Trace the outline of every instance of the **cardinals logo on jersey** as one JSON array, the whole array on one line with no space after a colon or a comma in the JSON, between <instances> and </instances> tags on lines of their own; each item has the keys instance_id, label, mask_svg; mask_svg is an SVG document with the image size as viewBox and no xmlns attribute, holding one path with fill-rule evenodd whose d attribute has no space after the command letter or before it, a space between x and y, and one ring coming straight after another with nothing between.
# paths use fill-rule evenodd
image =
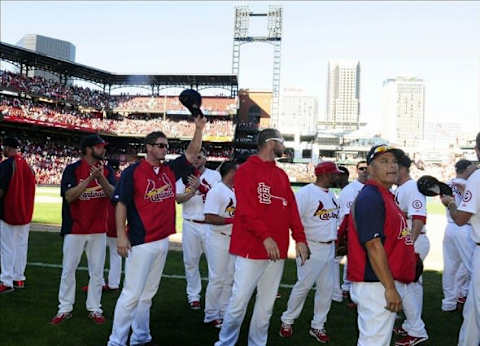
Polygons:
<instances>
[{"instance_id":1,"label":"cardinals logo on jersey","mask_svg":"<svg viewBox=\"0 0 480 346\"><path fill-rule=\"evenodd\" d=\"M152 202L160 202L164 200L169 198L174 197L174 195L171 182L167 175L163 174L161 176L161 180L164 184L157 188L154 180L148 179L148 183L144 195L144 199L148 199Z\"/></svg>"},{"instance_id":2,"label":"cardinals logo on jersey","mask_svg":"<svg viewBox=\"0 0 480 346\"><path fill-rule=\"evenodd\" d=\"M321 220L327 221L331 219L338 218L338 213L339 207L337 203L336 203L334 199L332 199L332 201L336 208L326 209L324 206L323 202L319 200L319 204L313 216L316 217L318 216Z\"/></svg>"},{"instance_id":3,"label":"cardinals logo on jersey","mask_svg":"<svg viewBox=\"0 0 480 346\"><path fill-rule=\"evenodd\" d=\"M233 217L236 209L233 201L231 197L230 200L225 210L226 213L231 217Z\"/></svg>"},{"instance_id":4,"label":"cardinals logo on jersey","mask_svg":"<svg viewBox=\"0 0 480 346\"><path fill-rule=\"evenodd\" d=\"M262 182L260 182L257 187L257 191L258 195L259 203L264 204L270 204L272 203L271 199L273 198L281 200L284 207L288 206L287 200L284 198L279 196L275 196L271 194L271 187Z\"/></svg>"},{"instance_id":5,"label":"cardinals logo on jersey","mask_svg":"<svg viewBox=\"0 0 480 346\"><path fill-rule=\"evenodd\" d=\"M98 182L96 178L93 182L95 183L95 186L89 187L86 188L84 192L80 195L79 199L82 200L88 200L107 197L106 196L101 186ZM80 183L85 180L81 179L80 178Z\"/></svg>"},{"instance_id":6,"label":"cardinals logo on jersey","mask_svg":"<svg viewBox=\"0 0 480 346\"><path fill-rule=\"evenodd\" d=\"M404 239L405 244L408 245L413 245L414 243L412 238L411 231L408 227L408 226L404 217L401 217L401 221L400 228L398 236L398 239Z\"/></svg>"}]
</instances>

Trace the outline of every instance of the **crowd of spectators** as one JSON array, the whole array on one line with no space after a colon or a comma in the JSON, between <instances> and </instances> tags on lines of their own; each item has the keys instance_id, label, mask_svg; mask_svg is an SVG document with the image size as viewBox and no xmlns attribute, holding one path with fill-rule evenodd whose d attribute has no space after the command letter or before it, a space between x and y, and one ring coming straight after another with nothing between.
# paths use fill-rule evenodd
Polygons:
<instances>
[{"instance_id":1,"label":"crowd of spectators","mask_svg":"<svg viewBox=\"0 0 480 346\"><path fill-rule=\"evenodd\" d=\"M0 96L0 111L6 120L22 122L33 122L39 125L68 128L82 129L112 134L123 135L144 136L153 131L162 131L170 138L192 138L194 131L194 127L191 122L184 120L176 120L169 118L153 118L146 120L133 119L129 117L122 118L121 120L107 119L98 116L88 112L83 112L73 109L43 102L35 102L29 99ZM233 121L227 119L223 120L210 118L205 128L205 135L209 137L226 137L232 140L234 133L234 126Z\"/></svg>"},{"instance_id":2,"label":"crowd of spectators","mask_svg":"<svg viewBox=\"0 0 480 346\"><path fill-rule=\"evenodd\" d=\"M85 108L106 111L150 113L187 113L186 109L181 104L177 96L144 96L124 94L118 95L111 95L101 90L94 89L66 84L65 85L52 80L39 77L28 77L24 75L5 71L0 71L0 79L2 88L35 96L39 96L56 101L77 105ZM236 113L236 98L204 96L202 99L202 109L206 115L232 115Z\"/></svg>"}]
</instances>

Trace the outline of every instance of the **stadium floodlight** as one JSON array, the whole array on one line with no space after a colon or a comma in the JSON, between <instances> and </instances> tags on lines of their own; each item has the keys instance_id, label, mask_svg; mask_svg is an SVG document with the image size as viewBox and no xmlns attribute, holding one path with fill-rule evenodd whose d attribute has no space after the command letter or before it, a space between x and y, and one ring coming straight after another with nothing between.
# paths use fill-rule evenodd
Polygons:
<instances>
[{"instance_id":1,"label":"stadium floodlight","mask_svg":"<svg viewBox=\"0 0 480 346\"><path fill-rule=\"evenodd\" d=\"M237 80L239 79L240 57L240 49L241 45L246 43L261 42L272 44L274 49L273 58L272 85L271 123L271 126L276 127L278 123L280 94L280 78L281 56L282 20L283 11L282 7L276 6L270 6L267 13L257 13L251 12L247 6L235 7L234 31L233 40L232 67L232 74L237 75ZM249 17L267 17L267 32L265 36L249 36Z\"/></svg>"}]
</instances>

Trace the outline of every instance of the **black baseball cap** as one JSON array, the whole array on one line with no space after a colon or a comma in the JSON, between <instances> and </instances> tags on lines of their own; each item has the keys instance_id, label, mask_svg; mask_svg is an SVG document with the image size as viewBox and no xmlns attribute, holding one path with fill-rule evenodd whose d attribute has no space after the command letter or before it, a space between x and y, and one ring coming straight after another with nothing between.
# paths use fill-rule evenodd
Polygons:
<instances>
[{"instance_id":1,"label":"black baseball cap","mask_svg":"<svg viewBox=\"0 0 480 346\"><path fill-rule=\"evenodd\" d=\"M399 153L397 157L398 162L399 166L410 168L412 161L409 157L404 151L399 149Z\"/></svg>"},{"instance_id":2,"label":"black baseball cap","mask_svg":"<svg viewBox=\"0 0 480 346\"><path fill-rule=\"evenodd\" d=\"M455 164L455 169L456 173L461 174L471 165L472 165L472 162L470 160L462 159Z\"/></svg>"},{"instance_id":3,"label":"black baseball cap","mask_svg":"<svg viewBox=\"0 0 480 346\"><path fill-rule=\"evenodd\" d=\"M18 139L14 137L5 137L5 138L3 141L3 145L6 147L15 148L19 148L20 145Z\"/></svg>"},{"instance_id":4,"label":"black baseball cap","mask_svg":"<svg viewBox=\"0 0 480 346\"><path fill-rule=\"evenodd\" d=\"M388 152L392 152L397 158L401 157L403 151L400 149L395 148L386 144L379 144L381 145L376 145L371 148L367 154L366 158L367 164L368 165L372 164L371 163L375 158L381 154Z\"/></svg>"},{"instance_id":5,"label":"black baseball cap","mask_svg":"<svg viewBox=\"0 0 480 346\"><path fill-rule=\"evenodd\" d=\"M109 144L100 137L101 136L94 134L96 135L89 135L83 138L82 139L80 144L81 150L83 150L87 147L92 147L101 144L105 145Z\"/></svg>"}]
</instances>

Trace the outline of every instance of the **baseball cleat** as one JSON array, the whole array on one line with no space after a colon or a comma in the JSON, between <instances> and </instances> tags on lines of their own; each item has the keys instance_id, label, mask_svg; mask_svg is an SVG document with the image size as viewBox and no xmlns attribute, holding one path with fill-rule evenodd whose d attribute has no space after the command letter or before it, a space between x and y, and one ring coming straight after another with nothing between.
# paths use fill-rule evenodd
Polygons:
<instances>
[{"instance_id":1,"label":"baseball cleat","mask_svg":"<svg viewBox=\"0 0 480 346\"><path fill-rule=\"evenodd\" d=\"M6 293L10 293L14 291L14 288L9 286L7 286L2 283L0 285L0 294Z\"/></svg>"},{"instance_id":2,"label":"baseball cleat","mask_svg":"<svg viewBox=\"0 0 480 346\"><path fill-rule=\"evenodd\" d=\"M53 325L57 325L67 319L70 319L72 316L71 312L67 312L63 313L59 313L55 316L52 319L49 323L49 324Z\"/></svg>"},{"instance_id":3,"label":"baseball cleat","mask_svg":"<svg viewBox=\"0 0 480 346\"><path fill-rule=\"evenodd\" d=\"M212 321L211 324L214 328L221 329L223 325L223 321L222 319L219 319Z\"/></svg>"},{"instance_id":4,"label":"baseball cleat","mask_svg":"<svg viewBox=\"0 0 480 346\"><path fill-rule=\"evenodd\" d=\"M195 310L199 310L201 309L201 305L199 301L193 301L189 303L189 305L190 309Z\"/></svg>"},{"instance_id":5,"label":"baseball cleat","mask_svg":"<svg viewBox=\"0 0 480 346\"><path fill-rule=\"evenodd\" d=\"M293 334L293 329L291 324L286 323L282 322L281 329L280 327L279 335L284 338L288 338L292 336Z\"/></svg>"},{"instance_id":6,"label":"baseball cleat","mask_svg":"<svg viewBox=\"0 0 480 346\"><path fill-rule=\"evenodd\" d=\"M396 336L404 337L408 336L408 333L401 327L394 327L393 330L394 334L398 335Z\"/></svg>"},{"instance_id":7,"label":"baseball cleat","mask_svg":"<svg viewBox=\"0 0 480 346\"><path fill-rule=\"evenodd\" d=\"M103 324L105 323L105 319L102 313L98 312L90 312L88 316L88 318L93 320L96 324Z\"/></svg>"},{"instance_id":8,"label":"baseball cleat","mask_svg":"<svg viewBox=\"0 0 480 346\"><path fill-rule=\"evenodd\" d=\"M427 338L429 337L416 337L407 335L395 343L395 346L412 346L417 345L429 339Z\"/></svg>"},{"instance_id":9,"label":"baseball cleat","mask_svg":"<svg viewBox=\"0 0 480 346\"><path fill-rule=\"evenodd\" d=\"M13 287L16 288L24 288L25 286L25 282L24 280L21 280L17 281L13 281Z\"/></svg>"},{"instance_id":10,"label":"baseball cleat","mask_svg":"<svg viewBox=\"0 0 480 346\"><path fill-rule=\"evenodd\" d=\"M309 335L316 339L318 342L323 343L327 343L330 341L325 329L318 329L310 328L309 333Z\"/></svg>"}]
</instances>

